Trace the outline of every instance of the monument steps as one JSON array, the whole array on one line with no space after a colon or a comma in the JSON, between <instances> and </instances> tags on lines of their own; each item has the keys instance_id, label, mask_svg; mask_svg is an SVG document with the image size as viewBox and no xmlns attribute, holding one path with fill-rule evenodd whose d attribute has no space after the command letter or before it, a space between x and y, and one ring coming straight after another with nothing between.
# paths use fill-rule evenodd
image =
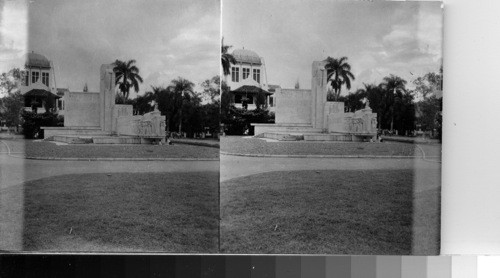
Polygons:
<instances>
[{"instance_id":1,"label":"monument steps","mask_svg":"<svg viewBox=\"0 0 500 278\"><path fill-rule=\"evenodd\" d=\"M255 127L255 134L272 133L282 133L295 134L316 133L320 133L324 131L318 128L314 128L309 124L263 124L253 123L250 125Z\"/></svg>"},{"instance_id":2,"label":"monument steps","mask_svg":"<svg viewBox=\"0 0 500 278\"><path fill-rule=\"evenodd\" d=\"M304 140L304 135L300 134L296 134L280 133L263 133L265 134L261 134L259 137L277 140L282 141L297 141Z\"/></svg>"},{"instance_id":3,"label":"monument steps","mask_svg":"<svg viewBox=\"0 0 500 278\"><path fill-rule=\"evenodd\" d=\"M306 133L302 134L292 133L267 132L254 137L272 139L282 141L321 141L344 142L359 142L368 141L373 138L373 134L362 134L340 133Z\"/></svg>"},{"instance_id":4,"label":"monument steps","mask_svg":"<svg viewBox=\"0 0 500 278\"><path fill-rule=\"evenodd\" d=\"M57 135L46 139L50 141L55 141L70 144L152 144L158 142L162 140L156 137L146 138L148 137L128 136L122 136L112 135L104 136L106 135L90 136L66 135Z\"/></svg>"}]
</instances>

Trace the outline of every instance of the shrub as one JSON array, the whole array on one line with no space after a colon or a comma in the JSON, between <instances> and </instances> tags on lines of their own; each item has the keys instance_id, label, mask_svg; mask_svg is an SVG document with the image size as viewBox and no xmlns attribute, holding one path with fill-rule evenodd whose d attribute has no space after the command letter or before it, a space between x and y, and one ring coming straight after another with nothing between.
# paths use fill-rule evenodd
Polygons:
<instances>
[{"instance_id":1,"label":"shrub","mask_svg":"<svg viewBox=\"0 0 500 278\"><path fill-rule=\"evenodd\" d=\"M225 117L225 122L223 122L225 129L226 134L231 135L243 135L247 129L249 135L254 135L254 128L250 123L274 123L274 113L270 112L265 109L260 109L250 110L242 109L231 106L229 109L227 117Z\"/></svg>"},{"instance_id":2,"label":"shrub","mask_svg":"<svg viewBox=\"0 0 500 278\"><path fill-rule=\"evenodd\" d=\"M58 126L58 123L60 123L61 118L58 117L58 114L48 112L41 114L34 113L29 111L22 111L21 115L23 119L23 125L22 123L24 137L28 139L39 138L43 138L43 129L40 128L43 126Z\"/></svg>"}]
</instances>

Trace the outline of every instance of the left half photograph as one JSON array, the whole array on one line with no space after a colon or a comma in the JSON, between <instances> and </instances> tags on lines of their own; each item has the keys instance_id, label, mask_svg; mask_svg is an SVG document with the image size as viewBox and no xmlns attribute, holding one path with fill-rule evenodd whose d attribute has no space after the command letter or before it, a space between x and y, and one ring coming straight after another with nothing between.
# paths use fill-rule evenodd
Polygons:
<instances>
[{"instance_id":1,"label":"left half photograph","mask_svg":"<svg viewBox=\"0 0 500 278\"><path fill-rule=\"evenodd\" d=\"M0 252L155 252L178 253L217 253L219 244L219 203L220 1L99 1L2 1L0 5Z\"/></svg>"}]
</instances>

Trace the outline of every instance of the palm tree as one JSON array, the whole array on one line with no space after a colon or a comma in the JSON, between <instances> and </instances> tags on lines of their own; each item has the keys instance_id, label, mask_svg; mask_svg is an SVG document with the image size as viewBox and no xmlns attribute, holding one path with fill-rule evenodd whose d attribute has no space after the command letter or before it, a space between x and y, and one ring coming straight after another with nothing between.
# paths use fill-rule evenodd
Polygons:
<instances>
[{"instance_id":1,"label":"palm tree","mask_svg":"<svg viewBox=\"0 0 500 278\"><path fill-rule=\"evenodd\" d=\"M139 91L139 82L142 83L143 81L142 77L139 74L139 69L134 65L136 62L135 60L123 61L117 60L114 62L114 66L113 70L116 74L116 78L115 82L118 86L123 95L125 99L128 99L129 95L130 88L133 87L136 93Z\"/></svg>"},{"instance_id":2,"label":"palm tree","mask_svg":"<svg viewBox=\"0 0 500 278\"><path fill-rule=\"evenodd\" d=\"M182 131L182 110L184 102L184 97L186 93L193 95L194 95L194 91L193 89L194 85L195 84L190 81L181 77L177 77L179 78L172 80L172 87L174 91L176 94L180 94L180 101L181 99L179 114L179 133L183 132Z\"/></svg>"},{"instance_id":3,"label":"palm tree","mask_svg":"<svg viewBox=\"0 0 500 278\"><path fill-rule=\"evenodd\" d=\"M341 92L342 85L346 84L345 85L348 90L351 88L351 80L355 79L354 75L351 72L351 66L346 62L348 58L346 57L341 57L340 59L329 57L325 60L327 63L324 68L327 70L327 80L329 80L332 88L334 90L334 94L335 100L338 100Z\"/></svg>"},{"instance_id":4,"label":"palm tree","mask_svg":"<svg viewBox=\"0 0 500 278\"><path fill-rule=\"evenodd\" d=\"M226 76L230 74L230 68L231 64L236 64L236 60L232 55L228 53L228 50L233 46L228 45L224 45L224 38L222 38L221 47L221 62L224 76Z\"/></svg>"},{"instance_id":5,"label":"palm tree","mask_svg":"<svg viewBox=\"0 0 500 278\"><path fill-rule=\"evenodd\" d=\"M402 95L407 92L406 87L407 81L398 76L391 74L390 76L384 77L383 81L380 85L386 92L386 106L388 101L390 103L391 119L391 131L393 130L394 118L394 104L401 101Z\"/></svg>"}]
</instances>

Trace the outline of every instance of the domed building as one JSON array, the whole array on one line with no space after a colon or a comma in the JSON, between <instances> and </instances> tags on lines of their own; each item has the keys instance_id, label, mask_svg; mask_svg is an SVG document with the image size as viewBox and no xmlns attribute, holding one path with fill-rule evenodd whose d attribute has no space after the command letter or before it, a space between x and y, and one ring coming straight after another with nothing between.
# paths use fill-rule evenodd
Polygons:
<instances>
[{"instance_id":1,"label":"domed building","mask_svg":"<svg viewBox=\"0 0 500 278\"><path fill-rule=\"evenodd\" d=\"M48 110L57 111L62 104L60 101L61 96L58 96L56 87L55 76L52 63L44 55L32 52L26 55L25 70L25 79L21 88L21 92L24 96L25 110L35 111L38 113L42 113Z\"/></svg>"},{"instance_id":2,"label":"domed building","mask_svg":"<svg viewBox=\"0 0 500 278\"><path fill-rule=\"evenodd\" d=\"M244 48L234 50L231 55L234 57L237 63L231 65L230 74L226 79L227 84L230 88L232 103L237 107L242 108L253 109L257 108L257 98L260 92L265 96L265 106L268 106L271 94L269 91L267 80L267 74L263 58L259 56L256 52Z\"/></svg>"}]
</instances>

